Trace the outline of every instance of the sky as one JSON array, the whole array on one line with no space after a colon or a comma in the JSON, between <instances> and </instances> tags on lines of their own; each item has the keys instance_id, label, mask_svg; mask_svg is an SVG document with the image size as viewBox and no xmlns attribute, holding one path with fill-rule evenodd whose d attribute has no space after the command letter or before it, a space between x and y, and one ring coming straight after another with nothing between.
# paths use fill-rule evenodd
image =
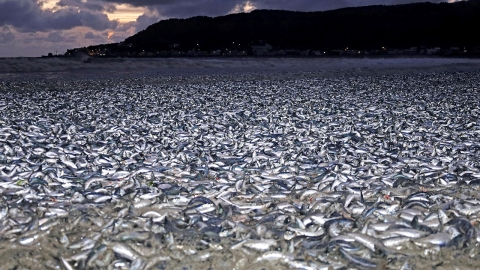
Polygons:
<instances>
[{"instance_id":1,"label":"sky","mask_svg":"<svg viewBox=\"0 0 480 270\"><path fill-rule=\"evenodd\" d=\"M0 0L0 57L36 57L50 53L64 54L68 49L100 44L119 42L132 35L161 20L172 18L185 18L202 15L211 17L243 12L249 12L256 9L275 9L301 11L321 11L347 7L374 5L389 5L422 2L427 0ZM459 0L432 0L428 2L454 2Z\"/></svg>"}]
</instances>

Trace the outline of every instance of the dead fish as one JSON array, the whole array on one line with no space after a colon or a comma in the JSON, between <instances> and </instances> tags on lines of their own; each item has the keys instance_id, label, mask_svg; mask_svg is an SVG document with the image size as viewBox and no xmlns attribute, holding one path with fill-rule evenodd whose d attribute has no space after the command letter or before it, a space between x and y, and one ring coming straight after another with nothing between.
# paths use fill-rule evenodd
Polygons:
<instances>
[{"instance_id":1,"label":"dead fish","mask_svg":"<svg viewBox=\"0 0 480 270\"><path fill-rule=\"evenodd\" d=\"M4 245L40 245L47 253L57 254L54 242L68 248L54 260L67 269L96 268L167 268L189 262L206 263L228 249L234 258L249 257L236 262L239 268L248 267L248 263L271 263L301 269L382 268L387 255L390 268L412 267L403 259L412 243L425 257L447 246L466 254L480 239L476 225L480 203L477 191L480 177L478 166L478 104L477 73L414 74L406 76L363 76L343 78L307 73L285 79L288 74L249 74L194 76L143 76L113 73L105 78L92 74L82 80L80 72L70 79L68 71L60 76L55 74L4 76L0 82L0 107L9 108L0 112L0 235Z\"/></svg>"}]
</instances>

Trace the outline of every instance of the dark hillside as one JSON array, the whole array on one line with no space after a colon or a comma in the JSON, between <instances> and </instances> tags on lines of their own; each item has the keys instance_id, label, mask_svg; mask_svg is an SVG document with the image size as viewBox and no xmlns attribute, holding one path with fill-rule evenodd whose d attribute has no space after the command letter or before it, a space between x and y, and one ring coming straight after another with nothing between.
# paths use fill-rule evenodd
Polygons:
<instances>
[{"instance_id":1,"label":"dark hillside","mask_svg":"<svg viewBox=\"0 0 480 270\"><path fill-rule=\"evenodd\" d=\"M376 50L382 47L393 48L409 48L414 46L435 47L471 47L480 46L480 0L471 0L449 4L422 3L390 6L373 6L350 8L321 12L298 12L274 10L256 10L250 13L234 14L214 18L206 17L196 17L185 19L172 19L161 21L126 39L122 48L115 49L110 44L111 50L152 51L187 51L192 50L201 51L226 50L249 51L252 45L268 43L276 50L328 50L349 48L361 50Z\"/></svg>"}]
</instances>

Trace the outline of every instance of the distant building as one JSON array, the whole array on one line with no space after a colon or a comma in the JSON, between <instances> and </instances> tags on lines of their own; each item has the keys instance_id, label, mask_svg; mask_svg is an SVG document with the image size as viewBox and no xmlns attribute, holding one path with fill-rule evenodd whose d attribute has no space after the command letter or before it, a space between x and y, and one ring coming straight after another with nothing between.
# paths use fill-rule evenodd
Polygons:
<instances>
[{"instance_id":1,"label":"distant building","mask_svg":"<svg viewBox=\"0 0 480 270\"><path fill-rule=\"evenodd\" d=\"M361 53L361 51L360 50L348 49L344 51L344 54L349 55L357 55Z\"/></svg>"},{"instance_id":2,"label":"distant building","mask_svg":"<svg viewBox=\"0 0 480 270\"><path fill-rule=\"evenodd\" d=\"M233 50L228 50L227 49L226 54L231 56L235 56L239 54L238 51L239 50L231 49Z\"/></svg>"},{"instance_id":3,"label":"distant building","mask_svg":"<svg viewBox=\"0 0 480 270\"><path fill-rule=\"evenodd\" d=\"M327 54L327 52L325 51L319 51L315 50L317 51L313 51L313 55L318 56L323 56Z\"/></svg>"},{"instance_id":4,"label":"distant building","mask_svg":"<svg viewBox=\"0 0 480 270\"><path fill-rule=\"evenodd\" d=\"M268 55L269 51L272 50L273 47L269 44L268 43L264 45L251 46L253 54L259 56L264 55Z\"/></svg>"}]
</instances>

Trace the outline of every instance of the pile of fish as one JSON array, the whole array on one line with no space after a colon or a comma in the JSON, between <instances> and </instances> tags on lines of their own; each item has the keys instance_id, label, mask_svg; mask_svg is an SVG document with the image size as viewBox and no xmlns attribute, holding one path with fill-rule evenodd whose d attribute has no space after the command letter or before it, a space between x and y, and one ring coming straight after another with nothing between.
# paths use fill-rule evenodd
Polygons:
<instances>
[{"instance_id":1,"label":"pile of fish","mask_svg":"<svg viewBox=\"0 0 480 270\"><path fill-rule=\"evenodd\" d=\"M154 83L142 78L29 80L28 76L0 83L0 259L3 269L234 269L345 269L349 267L364 269L478 268L480 230L480 73L456 73L322 78L314 74L296 79L249 80L247 75L238 81L235 76L204 75L197 77L176 78L176 84L158 77Z\"/></svg>"}]
</instances>

